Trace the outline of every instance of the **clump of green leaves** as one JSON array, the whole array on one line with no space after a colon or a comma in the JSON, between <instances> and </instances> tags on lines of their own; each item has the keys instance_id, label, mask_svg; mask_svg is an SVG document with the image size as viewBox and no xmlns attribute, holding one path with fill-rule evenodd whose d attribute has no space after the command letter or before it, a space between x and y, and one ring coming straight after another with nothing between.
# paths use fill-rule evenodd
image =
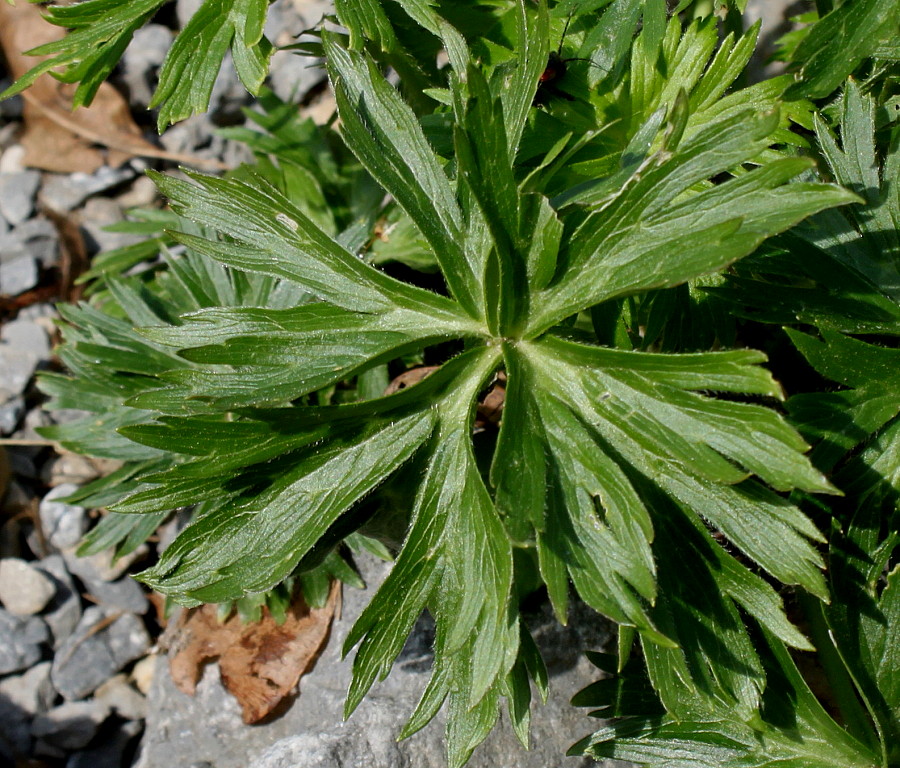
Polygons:
<instances>
[{"instance_id":1,"label":"clump of green leaves","mask_svg":"<svg viewBox=\"0 0 900 768\"><path fill-rule=\"evenodd\" d=\"M86 546L131 548L175 508L197 505L191 522L141 579L181 604L259 600L288 579L354 578L341 553L345 544L380 551L374 532L396 549L392 571L350 632L345 651L357 648L347 713L390 668L420 613L429 610L437 623L433 678L401 735L411 735L447 704L450 763L461 766L494 725L502 698L526 743L532 682L545 694L546 674L517 608L523 585L544 585L559 620L566 621L570 592L619 624L622 662L637 639L650 688L630 687L608 714L631 718L596 734L579 748L664 765L674 740L685 745L685 765L762 765L789 754L796 737L836 746L829 759L863 766L876 740L846 733L823 714L793 667L788 650L813 647L786 616L781 592L796 586L815 608L829 596L820 550L830 523L805 505L812 494L835 494L827 464L809 462L806 442L778 409L784 395L760 351L718 348L738 334L725 306L753 307L737 298L750 279L736 264L747 256L772 264L800 239L864 282L853 238L822 239L818 223L842 220L834 209L872 198L872 172L841 150L808 101L781 102L794 83L789 77L735 89L752 50L756 31L719 41L714 21L667 20L663 2L539 3L432 5L411 0L361 5L344 0L336 13L347 33L322 31L322 46L340 115L340 135L288 120L290 108L263 96L265 136L242 134L260 153L258 164L221 178L153 176L173 208L159 242L185 250L152 279L108 280L108 310L69 307L62 358L72 374L44 379L56 407L82 406L100 415L49 433L75 450L129 459L119 474L85 491L113 510ZM231 43L245 84L257 89L267 48L259 34L265 4L208 0L194 19L196 39L174 47L160 87L161 124L202 107L212 83L178 84L172 73L209 48L215 68ZM83 24L54 50L85 98L158 3L112 14L107 26ZM557 99L536 110L535 93L563 29L576 62ZM874 394L861 385L842 395L864 437L894 417L866 407ZM500 428L475 430L475 413L487 392L502 382L506 395ZM437 369L415 386L384 396L388 375L427 359ZM796 333L793 339L823 376L846 373L812 338ZM822 54L803 71L810 97L835 77L836 58ZM814 130L833 170L831 181L816 177L799 126ZM868 567L868 596L888 615L893 594ZM376 221L402 232L393 248L374 244ZM890 318L890 293L863 299L864 310ZM873 700L887 668L860 668L877 681L861 690ZM70 20L100 9L105 0L89 0L71 10ZM823 344L864 345L823 327ZM394 261L436 271L428 278L390 268ZM886 563L894 539L867 539ZM813 30L797 50L820 48L822 34ZM381 70L389 62L402 77L398 91ZM119 266L146 254L131 252L106 259ZM808 438L817 438L815 418L800 421ZM439 50L450 62L441 69L426 59ZM860 101L850 90L844 107L855 115ZM858 625L846 648L872 633ZM850 583L862 566L846 557ZM878 715L878 727L890 734L890 716ZM817 304L804 322L823 317Z\"/></svg>"},{"instance_id":2,"label":"clump of green leaves","mask_svg":"<svg viewBox=\"0 0 900 768\"><path fill-rule=\"evenodd\" d=\"M885 90L885 70L876 64L861 84L850 79L827 112L837 115L833 126L821 115L814 116L815 150L820 156L822 173L859 192L865 202L823 212L769 241L757 254L738 265L715 294L731 303L735 312L755 321L792 325L786 336L814 371L836 385L798 393L786 402L794 422L814 444L811 457L845 495L827 504L797 498L830 526L827 560L831 602L824 605L801 595L794 610L806 621L822 674L813 692L785 643L758 625L751 630L766 683L757 707L741 714L723 703L715 685L691 685L691 677L656 665L652 653L640 658L593 656L596 665L611 675L581 692L574 701L614 721L573 747L571 753L633 760L647 766L671 765L672 744L678 742L679 766L853 766L890 768L899 764L900 702L896 651L900 628L900 591L898 587L898 415L900 404L897 388L898 282L900 263L897 127L877 105ZM723 649L711 649L688 663L718 669Z\"/></svg>"}]
</instances>

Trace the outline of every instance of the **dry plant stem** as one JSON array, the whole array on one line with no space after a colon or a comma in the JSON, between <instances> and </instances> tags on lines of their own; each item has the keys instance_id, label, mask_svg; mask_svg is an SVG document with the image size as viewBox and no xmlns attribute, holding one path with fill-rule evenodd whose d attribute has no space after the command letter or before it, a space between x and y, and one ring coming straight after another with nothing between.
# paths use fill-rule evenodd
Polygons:
<instances>
[{"instance_id":1,"label":"dry plant stem","mask_svg":"<svg viewBox=\"0 0 900 768\"><path fill-rule=\"evenodd\" d=\"M124 136L120 139L102 135L85 127L68 117L64 111L46 105L25 90L21 95L31 106L38 110L48 118L67 130L89 141L108 148L136 156L165 160L176 163L209 170L229 170L227 164L217 160L200 158L189 154L175 153L149 147L143 142L131 142Z\"/></svg>"},{"instance_id":2,"label":"dry plant stem","mask_svg":"<svg viewBox=\"0 0 900 768\"><path fill-rule=\"evenodd\" d=\"M49 447L53 447L58 449L58 445L54 440L36 438L32 439L6 438L0 438L0 446L26 446ZM67 453L71 452L65 451Z\"/></svg>"}]
</instances>

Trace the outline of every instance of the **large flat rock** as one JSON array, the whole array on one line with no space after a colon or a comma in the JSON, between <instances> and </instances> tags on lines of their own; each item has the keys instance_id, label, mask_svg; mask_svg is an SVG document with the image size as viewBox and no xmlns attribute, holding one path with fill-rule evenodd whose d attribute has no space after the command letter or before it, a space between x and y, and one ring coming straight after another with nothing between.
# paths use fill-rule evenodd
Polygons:
<instances>
[{"instance_id":1,"label":"large flat rock","mask_svg":"<svg viewBox=\"0 0 900 768\"><path fill-rule=\"evenodd\" d=\"M430 675L433 626L426 616L419 621L388 679L375 686L347 723L342 721L342 710L351 675L352 654L343 661L339 650L353 622L367 603L374 587L386 576L387 566L374 560L361 560L359 566L370 589L363 591L345 587L342 617L336 620L327 646L312 672L300 680L300 694L282 714L265 725L243 725L238 704L221 686L217 667L209 664L193 698L176 689L169 676L166 658L160 658L150 695L147 728L136 768L171 768L175 765L209 768L352 768L445 768L444 711L424 730L399 743L395 740L407 717L411 714ZM587 608L575 608L568 628L558 626L545 606L529 619L551 675L551 695L546 705L533 704L531 751L523 750L505 716L469 763L470 768L544 768L559 767L584 768L601 765L587 758L565 758L566 748L599 725L568 702L573 694L598 677L597 670L583 657L583 650L602 648L610 640L611 626ZM602 765L612 768L626 764L610 760Z\"/></svg>"}]
</instances>

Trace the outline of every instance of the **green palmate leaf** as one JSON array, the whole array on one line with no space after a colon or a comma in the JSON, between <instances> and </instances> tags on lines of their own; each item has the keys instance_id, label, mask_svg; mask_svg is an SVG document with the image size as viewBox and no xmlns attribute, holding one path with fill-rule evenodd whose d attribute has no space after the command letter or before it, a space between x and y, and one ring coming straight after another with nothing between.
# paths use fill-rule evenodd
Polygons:
<instances>
[{"instance_id":1,"label":"green palmate leaf","mask_svg":"<svg viewBox=\"0 0 900 768\"><path fill-rule=\"evenodd\" d=\"M267 588L365 522L371 513L361 501L408 461L416 492L395 567L348 637L347 650L358 644L348 712L392 664L421 611L428 608L438 623L434 675L403 734L415 732L449 701L448 743L453 765L461 764L495 721L500 694L506 694L520 732L524 727L526 663L513 601L510 535L535 552L559 618L565 619L570 579L583 599L654 643L655 682L665 688L667 667L748 714L758 705L761 671L738 616L738 605L787 642L803 647L807 642L787 621L774 591L702 533L699 516L775 577L824 596L815 528L799 510L768 489L834 490L803 456L807 446L777 414L761 405L714 399L709 391L779 397L780 390L753 351L667 356L616 351L564 340L546 329L601 299L677 283L729 263L810 212L855 198L832 186L785 183L808 165L785 158L714 186L707 180L759 155L777 121L774 116L735 115L642 163L630 163L631 174L588 211L569 206L570 230L542 195L520 193L505 123L504 81L469 67L465 91L450 100L456 115L455 166L445 166L427 143L414 115L363 56L348 53L331 37L332 70L351 148L397 200L430 243L453 298L445 298L391 279L357 259L280 195L260 183L195 177L197 184L163 181L179 212L228 239L178 235L178 239L223 264L291 280L321 300L286 309L213 309L185 315L176 327L149 326L142 331L150 341L179 349L182 368L159 376L166 388L138 394L130 403L182 415L190 398L206 403L204 415L161 418L123 433L148 448L166 446L188 458L169 471L143 476L141 490L115 507L119 512L154 512L195 501L211 504L144 578L182 601L230 599ZM313 390L437 341L457 339L471 348L404 393L351 406L306 406ZM665 505L686 516L703 567L693 588L661 600L655 532ZM491 469L492 497L472 449L471 422L475 401L502 361L508 375L505 413ZM717 677L711 661L730 645L735 669ZM276 401L287 406L267 412L246 407ZM723 597L699 598L705 589Z\"/></svg>"},{"instance_id":2,"label":"green palmate leaf","mask_svg":"<svg viewBox=\"0 0 900 768\"><path fill-rule=\"evenodd\" d=\"M545 4L539 3L537 20L530 16L523 3L516 3L519 57L516 61L514 70L506 88L501 91L504 117L503 122L507 132L506 145L513 150L518 147L524 130L535 93L535 86L545 69L550 51L549 40L549 20Z\"/></svg>"},{"instance_id":3,"label":"green palmate leaf","mask_svg":"<svg viewBox=\"0 0 900 768\"><path fill-rule=\"evenodd\" d=\"M865 58L872 55L882 42L895 39L900 32L900 4L895 0L860 0L840 4L820 19L794 52L792 58L799 68L798 82L789 93L808 97L819 98L827 96L840 86L847 76L853 73Z\"/></svg>"},{"instance_id":4,"label":"green palmate leaf","mask_svg":"<svg viewBox=\"0 0 900 768\"><path fill-rule=\"evenodd\" d=\"M711 707L710 714L703 718L677 719L668 715L660 716L657 705L639 687L636 695L629 692L622 706L610 699L607 688L597 686L582 692L579 703L583 705L604 705L604 715L615 714L621 718L573 746L569 755L588 754L596 758L609 757L633 761L651 768L677 765L687 768L732 768L787 766L791 768L828 768L842 766L872 768L879 763L876 754L851 736L829 717L809 689L785 648L768 636L761 646L768 681L759 711L749 720L740 719L730 707L715 703L714 699L671 678L673 696L680 696L684 706L696 708L698 699L705 700Z\"/></svg>"},{"instance_id":5,"label":"green palmate leaf","mask_svg":"<svg viewBox=\"0 0 900 768\"><path fill-rule=\"evenodd\" d=\"M775 240L776 250L739 266L725 288L716 292L736 303L744 315L767 322L822 322L848 333L897 333L900 317L900 247L896 226L900 220L900 198L892 181L900 169L900 155L895 146L882 151L876 144L874 100L864 95L852 80L846 84L841 117L841 145L826 122L816 118L816 135L830 171L836 180L857 192L865 203L822 213ZM789 259L779 257L785 251L791 255Z\"/></svg>"},{"instance_id":6,"label":"green palmate leaf","mask_svg":"<svg viewBox=\"0 0 900 768\"><path fill-rule=\"evenodd\" d=\"M223 601L241 594L264 591L283 580L346 508L366 494L412 455L431 432L432 418L427 411L372 430L370 434L349 438L345 444L335 442L329 450L298 456L296 465L273 480L269 486L246 501L239 499L190 525L167 550L157 565L141 574L141 579L150 586L165 583L167 593L188 604Z\"/></svg>"},{"instance_id":7,"label":"green palmate leaf","mask_svg":"<svg viewBox=\"0 0 900 768\"><path fill-rule=\"evenodd\" d=\"M197 185L161 176L155 177L162 191L169 196L174 207L187 218L228 235L234 242L208 240L178 233L178 240L228 266L292 280L314 295L346 308L365 312L389 310L396 296L409 308L425 308L434 314L463 319L463 313L446 299L392 279L363 262L315 226L306 216L275 190L260 180L252 186L242 182L192 174Z\"/></svg>"},{"instance_id":8,"label":"green palmate leaf","mask_svg":"<svg viewBox=\"0 0 900 768\"><path fill-rule=\"evenodd\" d=\"M222 408L290 401L320 388L346 379L362 368L395 358L420 346L459 336L460 324L436 322L434 315L397 308L384 313L356 313L318 302L293 309L273 310L258 309L208 310L185 316L183 325L167 328L149 328L142 331L155 341L181 348L192 347L182 355L193 362L204 364L204 368L166 373L166 379L182 384L192 396L216 401Z\"/></svg>"},{"instance_id":9,"label":"green palmate leaf","mask_svg":"<svg viewBox=\"0 0 900 768\"><path fill-rule=\"evenodd\" d=\"M614 197L584 219L563 262L565 269L534 301L538 308L527 334L537 334L582 307L621 295L671 285L721 268L752 251L766 237L783 230L815 211L856 199L840 188L817 184L785 186L785 182L806 167L804 161L788 160L767 165L692 196L684 193L697 182L755 157L776 125L776 116L754 117L746 114L726 119L685 142L673 156L661 155L653 166L639 168ZM681 259L670 259L671 252L680 253Z\"/></svg>"},{"instance_id":10,"label":"green palmate leaf","mask_svg":"<svg viewBox=\"0 0 900 768\"><path fill-rule=\"evenodd\" d=\"M900 689L897 682L897 672L900 667L897 648L900 641L900 599L898 595L898 567L892 564L898 541L895 498L881 490L864 495L845 532L837 534L831 540L832 571L831 580L836 600L824 612L828 635L821 640L822 644L833 645L859 693L875 729L875 734L865 719L856 730L859 737L881 751L884 765L894 765L900 753Z\"/></svg>"},{"instance_id":11,"label":"green palmate leaf","mask_svg":"<svg viewBox=\"0 0 900 768\"><path fill-rule=\"evenodd\" d=\"M792 416L806 433L822 440L813 453L822 467L831 468L845 454L894 421L900 412L900 377L898 373L900 351L863 342L823 328L821 340L798 331L788 330L790 338L805 357L822 375L848 388L840 392L797 395L789 403Z\"/></svg>"},{"instance_id":12,"label":"green palmate leaf","mask_svg":"<svg viewBox=\"0 0 900 768\"><path fill-rule=\"evenodd\" d=\"M476 255L466 254L461 247L463 222L461 212L450 182L439 160L430 147L412 110L402 101L397 93L376 71L371 61L339 47L333 38L325 37L329 69L344 124L345 140L380 184L392 195L415 222L433 249L453 295L461 305L474 314L481 305L476 282L482 271L481 265L473 260Z\"/></svg>"},{"instance_id":13,"label":"green palmate leaf","mask_svg":"<svg viewBox=\"0 0 900 768\"><path fill-rule=\"evenodd\" d=\"M274 49L262 33L270 0L205 0L176 39L163 64L160 74L160 82L149 107L160 107L157 121L160 132L169 124L201 112L207 108L214 84L223 60L228 51L232 52L235 69L242 83L253 95L258 92L268 72L268 61Z\"/></svg>"},{"instance_id":14,"label":"green palmate leaf","mask_svg":"<svg viewBox=\"0 0 900 768\"><path fill-rule=\"evenodd\" d=\"M688 369L693 361L714 368L717 361L727 370L740 358L711 355L683 355L681 372L676 369L678 359L592 348L547 338L524 352L542 398L557 398L593 430L604 446L684 505L700 513L754 559L784 581L801 584L818 594L825 595L820 558L807 540L820 535L799 510L757 484L742 482L752 472L778 488L801 487L821 491L833 490L824 477L812 468L800 452L806 446L782 419L761 406L710 400L689 390L702 387L700 374L692 386ZM752 368L744 373L745 384L734 380L724 384L726 391L778 391L768 375L758 368L755 380L750 382ZM541 420L547 420L547 400L537 400ZM783 457L775 466L766 459L777 453ZM651 372L659 359L666 360L664 369ZM755 517L753 527L746 523L749 510ZM649 527L646 521L642 527L646 537Z\"/></svg>"},{"instance_id":15,"label":"green palmate leaf","mask_svg":"<svg viewBox=\"0 0 900 768\"><path fill-rule=\"evenodd\" d=\"M448 734L451 764L460 766L491 728L496 718L497 692L516 660L519 642L518 619L510 604L512 565L510 545L476 466L468 431L459 427L470 423L469 404L497 359L496 352L486 350L469 354L470 369L438 410L440 423L430 453L425 476L418 493L408 535L393 570L346 638L345 651L362 641L354 663L354 679L345 709L352 711L376 678L387 674L418 614L427 605L436 618L435 671L416 712L404 731L406 736L424 725L449 696L451 712Z\"/></svg>"},{"instance_id":16,"label":"green palmate leaf","mask_svg":"<svg viewBox=\"0 0 900 768\"><path fill-rule=\"evenodd\" d=\"M280 108L256 121L270 136L250 138L266 161L223 180L192 173L187 181L154 176L189 230L171 234L188 256L168 259L158 280L109 284L111 310L129 322L84 310L65 353L84 381L59 395L80 389L92 410L122 418L115 438L148 463L126 479L131 495L116 498L100 540L132 541L128 519L151 519L178 507L198 504L191 523L141 578L180 602L239 601L246 613L260 610L263 592L287 579L300 579L312 595L321 595L328 573L349 576L336 550L348 536L376 535L398 553L392 570L348 635L345 651L357 647L348 713L391 667L422 610L436 618L434 674L402 735L414 733L447 703L450 764L460 767L493 726L504 696L519 737L526 740L531 677L544 694L547 675L519 618L518 599L544 582L559 619L566 621L570 584L588 604L624 625L623 647L637 635L665 708L689 721L719 722L729 708L745 727L765 708L770 659L755 650L745 616L792 647L810 646L785 616L777 591L752 569L825 598L817 528L786 496L789 491L835 492L804 455L808 445L762 398L782 397L761 353L746 350L674 355L598 347L586 318L603 327L606 302L610 341L640 336L641 295L717 272L805 217L859 198L833 185L791 181L812 164L769 151L782 122L771 106L779 87L719 104L753 47L744 38L716 55L712 25L662 27L659 2L644 10L643 57L649 68L620 89L598 75L590 130L552 132L545 152L532 134L555 112L531 109L552 46L547 9L523 2L495 13L501 37L519 42L521 56L474 31L467 42L428 2L402 0L389 12L379 3L338 5L352 39L323 35L344 140L363 168ZM385 61L403 60L411 19L446 46L450 61L441 111L422 121L365 51L382 47ZM576 15L573 43L604 39L612 44L610 66L625 60L640 4L618 0ZM364 260L375 220L404 226L403 246L440 271L405 283ZM258 40L251 4L213 17L207 0L194 29L219 52L233 42ZM391 376L424 363L437 369L414 386L381 396ZM637 116L601 131L600 115L631 100ZM500 429L477 414L506 388ZM685 75L650 73L650 61L685 65ZM101 444L83 425L71 433L87 447ZM661 335L658 311L645 328L653 344ZM330 200L344 198L359 195L329 215ZM683 556L694 569L682 579ZM485 53L476 64L468 45Z\"/></svg>"}]
</instances>

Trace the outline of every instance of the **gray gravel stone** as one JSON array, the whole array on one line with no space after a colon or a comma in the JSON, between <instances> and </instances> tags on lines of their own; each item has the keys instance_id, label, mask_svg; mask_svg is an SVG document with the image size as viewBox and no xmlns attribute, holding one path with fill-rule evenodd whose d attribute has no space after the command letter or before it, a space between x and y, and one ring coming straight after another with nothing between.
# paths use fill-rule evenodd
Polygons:
<instances>
[{"instance_id":1,"label":"gray gravel stone","mask_svg":"<svg viewBox=\"0 0 900 768\"><path fill-rule=\"evenodd\" d=\"M47 625L38 616L18 617L0 608L0 675L29 668L41 659L43 647L49 642L50 634Z\"/></svg>"},{"instance_id":2,"label":"gray gravel stone","mask_svg":"<svg viewBox=\"0 0 900 768\"><path fill-rule=\"evenodd\" d=\"M149 697L148 721L137 768L166 768L206 761L215 768L329 767L402 768L446 768L443 732L444 712L431 725L399 744L395 740L406 718L411 714L430 675L433 628L427 620L420 621L389 678L377 686L346 723L342 722L342 709L350 678L353 654L341 661L340 650L348 630L385 574L385 565L359 557L359 564L370 590L345 589L341 618L333 625L330 640L312 672L300 679L300 696L282 716L264 725L244 726L238 704L221 686L218 670L212 665L207 666L193 698L178 691L172 682L164 658L160 658ZM474 755L469 768L543 768L561 766L576 768L622 765L612 762L598 764L586 759L562 757L568 747L597 725L568 703L573 694L597 678L596 670L582 655L584 648L600 648L610 636L609 624L587 609L573 616L569 628L557 626L547 609L536 618L536 636L547 661L551 679L551 696L546 706L535 704L532 720L532 751L522 749L505 717Z\"/></svg>"},{"instance_id":3,"label":"gray gravel stone","mask_svg":"<svg viewBox=\"0 0 900 768\"><path fill-rule=\"evenodd\" d=\"M54 704L57 694L51 683L50 676L51 662L47 661L33 666L21 675L10 676L0 680L0 697L21 710L31 716L47 711Z\"/></svg>"},{"instance_id":4,"label":"gray gravel stone","mask_svg":"<svg viewBox=\"0 0 900 768\"><path fill-rule=\"evenodd\" d=\"M160 137L160 142L169 152L184 153L193 153L205 158L213 158L220 157L224 151L225 141L222 137L214 134L215 129L205 114L192 117L178 123L167 130Z\"/></svg>"},{"instance_id":5,"label":"gray gravel stone","mask_svg":"<svg viewBox=\"0 0 900 768\"><path fill-rule=\"evenodd\" d=\"M71 755L66 764L66 768L119 768L124 765L124 755L130 744L140 733L142 729L142 724L135 722L127 722L120 725L110 732L108 731L109 723L104 727L96 740L98 744Z\"/></svg>"},{"instance_id":6,"label":"gray gravel stone","mask_svg":"<svg viewBox=\"0 0 900 768\"><path fill-rule=\"evenodd\" d=\"M33 615L41 612L47 605L55 593L55 587L51 579L28 562L18 558L0 558L0 601L9 612L19 616Z\"/></svg>"},{"instance_id":7,"label":"gray gravel stone","mask_svg":"<svg viewBox=\"0 0 900 768\"><path fill-rule=\"evenodd\" d=\"M57 264L59 252L59 232L52 222L47 218L40 216L20 224L5 237L21 244L25 252L46 269Z\"/></svg>"},{"instance_id":8,"label":"gray gravel stone","mask_svg":"<svg viewBox=\"0 0 900 768\"><path fill-rule=\"evenodd\" d=\"M45 331L36 323L26 320L15 320L4 325L0 331L0 391L7 393L7 398L24 393L31 378L39 364L49 356L49 342Z\"/></svg>"},{"instance_id":9,"label":"gray gravel stone","mask_svg":"<svg viewBox=\"0 0 900 768\"><path fill-rule=\"evenodd\" d=\"M31 720L35 715L46 711L53 705L56 695L49 678L50 662L42 662L21 675L9 676L0 681L0 744L6 743L18 756L29 755L31 746Z\"/></svg>"},{"instance_id":10,"label":"gray gravel stone","mask_svg":"<svg viewBox=\"0 0 900 768\"><path fill-rule=\"evenodd\" d=\"M97 253L119 248L145 240L146 236L137 235L120 232L106 231L108 226L122 222L124 217L121 207L117 201L106 197L95 197L87 201L81 214L82 222L82 231L85 237L85 243L90 253Z\"/></svg>"},{"instance_id":11,"label":"gray gravel stone","mask_svg":"<svg viewBox=\"0 0 900 768\"><path fill-rule=\"evenodd\" d=\"M86 584L92 584L99 581L113 582L120 578L135 561L146 554L148 550L146 546L142 545L133 552L118 559L114 559L114 547L85 557L78 557L73 549L63 550L62 554L65 559L69 571L80 579Z\"/></svg>"},{"instance_id":12,"label":"gray gravel stone","mask_svg":"<svg viewBox=\"0 0 900 768\"><path fill-rule=\"evenodd\" d=\"M141 720L145 718L147 707L146 698L129 683L126 675L119 673L99 687L94 693L93 698L109 707L115 713L125 720Z\"/></svg>"},{"instance_id":13,"label":"gray gravel stone","mask_svg":"<svg viewBox=\"0 0 900 768\"><path fill-rule=\"evenodd\" d=\"M0 434L5 435L10 435L15 431L25 411L25 402L21 395L16 395L3 402L0 406ZM0 397L4 397L5 393L1 393Z\"/></svg>"},{"instance_id":14,"label":"gray gravel stone","mask_svg":"<svg viewBox=\"0 0 900 768\"><path fill-rule=\"evenodd\" d=\"M54 327L53 323L59 316L54 305L46 302L37 302L21 309L16 318L36 322L47 332L48 330L52 331Z\"/></svg>"},{"instance_id":15,"label":"gray gravel stone","mask_svg":"<svg viewBox=\"0 0 900 768\"><path fill-rule=\"evenodd\" d=\"M57 486L45 495L39 506L39 514L45 537L53 547L59 550L65 550L77 546L89 525L86 508L58 500L75 492L79 487L73 484L63 484Z\"/></svg>"},{"instance_id":16,"label":"gray gravel stone","mask_svg":"<svg viewBox=\"0 0 900 768\"><path fill-rule=\"evenodd\" d=\"M78 626L57 651L53 661L52 680L55 688L68 700L80 699L91 693L130 662L145 654L152 642L141 620L132 614L106 610L97 606L92 606L86 609Z\"/></svg>"},{"instance_id":17,"label":"gray gravel stone","mask_svg":"<svg viewBox=\"0 0 900 768\"><path fill-rule=\"evenodd\" d=\"M46 608L42 617L50 629L53 639L53 647L57 648L72 634L79 622L82 614L81 599L74 582L66 567L64 560L61 555L51 555L38 562L37 567L45 573L53 581L55 589L55 595Z\"/></svg>"},{"instance_id":18,"label":"gray gravel stone","mask_svg":"<svg viewBox=\"0 0 900 768\"><path fill-rule=\"evenodd\" d=\"M176 7L176 14L179 27L183 28L190 20L205 0L177 0Z\"/></svg>"},{"instance_id":19,"label":"gray gravel stone","mask_svg":"<svg viewBox=\"0 0 900 768\"><path fill-rule=\"evenodd\" d=\"M149 603L143 590L137 582L127 575L114 581L106 581L101 579L89 578L79 574L79 578L81 579L91 596L95 598L97 603L108 608L115 608L139 615L143 614L148 610Z\"/></svg>"},{"instance_id":20,"label":"gray gravel stone","mask_svg":"<svg viewBox=\"0 0 900 768\"><path fill-rule=\"evenodd\" d=\"M34 718L31 728L33 737L52 747L68 750L82 749L93 739L101 725L109 715L109 709L104 703L93 701L66 702Z\"/></svg>"},{"instance_id":21,"label":"gray gravel stone","mask_svg":"<svg viewBox=\"0 0 900 768\"><path fill-rule=\"evenodd\" d=\"M66 453L49 458L41 467L40 476L46 486L55 487L67 483L73 483L77 485L82 485L99 477L101 473L96 465L89 458L73 453Z\"/></svg>"},{"instance_id":22,"label":"gray gravel stone","mask_svg":"<svg viewBox=\"0 0 900 768\"><path fill-rule=\"evenodd\" d=\"M16 319L3 325L0 335L0 339L8 348L23 352L30 352L40 359L44 359L49 356L50 350L49 340L46 331L37 323L30 320Z\"/></svg>"},{"instance_id":23,"label":"gray gravel stone","mask_svg":"<svg viewBox=\"0 0 900 768\"><path fill-rule=\"evenodd\" d=\"M92 174L76 173L65 175L55 175L45 182L39 193L39 200L46 206L59 213L66 213L77 207L90 197L134 178L146 165L140 161L133 161L115 169L105 165Z\"/></svg>"},{"instance_id":24,"label":"gray gravel stone","mask_svg":"<svg viewBox=\"0 0 900 768\"><path fill-rule=\"evenodd\" d=\"M9 173L18 172L26 170L23 161L26 154L25 148L20 144L7 142L9 129L11 128L14 136L17 127L14 123L0 129L0 147L3 147L2 155L0 155L0 173ZM9 102L0 102L1 105Z\"/></svg>"},{"instance_id":25,"label":"gray gravel stone","mask_svg":"<svg viewBox=\"0 0 900 768\"><path fill-rule=\"evenodd\" d=\"M298 101L311 87L327 78L320 65L322 60L299 55L293 51L276 50L270 62L268 85L284 101ZM266 36L277 46L285 46L296 42L299 35L319 22L324 15L333 9L333 3L320 0L296 3L291 0L276 0L269 9L265 31Z\"/></svg>"},{"instance_id":26,"label":"gray gravel stone","mask_svg":"<svg viewBox=\"0 0 900 768\"><path fill-rule=\"evenodd\" d=\"M22 252L13 256L8 260L0 258L0 295L15 296L32 289L38 284L39 276L37 261L32 257Z\"/></svg>"},{"instance_id":27,"label":"gray gravel stone","mask_svg":"<svg viewBox=\"0 0 900 768\"><path fill-rule=\"evenodd\" d=\"M6 173L0 174L0 212L7 221L14 226L20 224L30 218L34 211L36 194L41 182L41 175L38 171L29 170L16 173Z\"/></svg>"},{"instance_id":28,"label":"gray gravel stone","mask_svg":"<svg viewBox=\"0 0 900 768\"><path fill-rule=\"evenodd\" d=\"M149 24L136 31L121 60L121 79L127 87L130 104L134 107L146 109L150 102L156 84L157 74L173 41L173 33L169 28L159 24Z\"/></svg>"},{"instance_id":29,"label":"gray gravel stone","mask_svg":"<svg viewBox=\"0 0 900 768\"><path fill-rule=\"evenodd\" d=\"M0 689L0 765L19 765L15 760L31 753L31 741L30 725L32 717L19 707L7 699L5 693Z\"/></svg>"},{"instance_id":30,"label":"gray gravel stone","mask_svg":"<svg viewBox=\"0 0 900 768\"><path fill-rule=\"evenodd\" d=\"M130 187L116 198L122 208L125 210L132 208L153 206L156 202L160 200L160 194L155 184L152 179L146 176L139 176Z\"/></svg>"}]
</instances>

